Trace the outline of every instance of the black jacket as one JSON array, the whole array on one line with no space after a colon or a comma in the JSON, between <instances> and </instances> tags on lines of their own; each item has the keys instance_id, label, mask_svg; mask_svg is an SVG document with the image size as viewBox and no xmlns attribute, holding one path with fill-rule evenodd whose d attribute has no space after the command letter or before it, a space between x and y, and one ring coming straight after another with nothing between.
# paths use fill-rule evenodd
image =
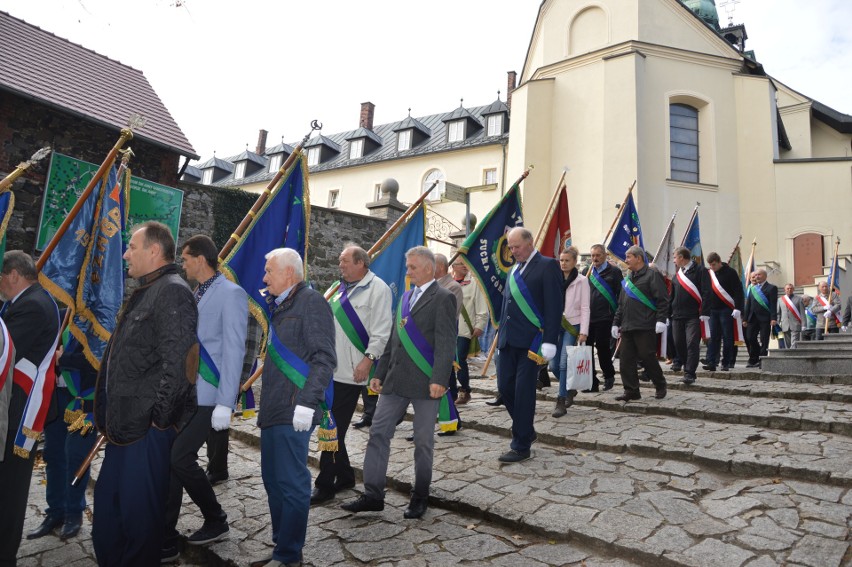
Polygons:
<instances>
[{"instance_id":1,"label":"black jacket","mask_svg":"<svg viewBox=\"0 0 852 567\"><path fill-rule=\"evenodd\" d=\"M758 321L766 323L776 319L777 311L778 287L767 282L764 282L760 287L766 297L769 310L765 309L754 297L750 292L746 300L743 315L743 320L747 322Z\"/></svg>"},{"instance_id":2,"label":"black jacket","mask_svg":"<svg viewBox=\"0 0 852 567\"><path fill-rule=\"evenodd\" d=\"M586 275L589 277L590 297L590 323L594 323L604 321L612 321L614 315L614 311L605 297L600 293L592 282L591 271ZM606 267L601 274L602 278L608 283L612 291L617 305L621 294L621 283L623 279L621 271L616 267L608 263L604 263Z\"/></svg>"},{"instance_id":3,"label":"black jacket","mask_svg":"<svg viewBox=\"0 0 852 567\"><path fill-rule=\"evenodd\" d=\"M716 277L724 290L732 297L736 309L741 311L743 310L744 294L742 282L738 273L726 263L722 263L722 266L718 272L715 272ZM730 309L718 296L710 287L708 289L708 305L709 309ZM711 286L710 274L708 272L708 285Z\"/></svg>"},{"instance_id":4,"label":"black jacket","mask_svg":"<svg viewBox=\"0 0 852 567\"><path fill-rule=\"evenodd\" d=\"M671 318L679 320L696 319L703 315L709 315L709 301L708 292L712 293L710 286L709 276L704 268L694 262L686 271L681 273L696 286L701 302L700 306L691 293L681 284L677 274L672 277L671 314Z\"/></svg>"},{"instance_id":5,"label":"black jacket","mask_svg":"<svg viewBox=\"0 0 852 567\"><path fill-rule=\"evenodd\" d=\"M196 411L196 393L195 384L198 368L197 311L196 302L188 285L177 273L177 265L169 264L139 279L140 286L133 291L118 317L117 325L105 350L97 380L95 398L95 424L111 443L122 445L130 444L144 437L152 425L160 429L183 426Z\"/></svg>"},{"instance_id":6,"label":"black jacket","mask_svg":"<svg viewBox=\"0 0 852 567\"><path fill-rule=\"evenodd\" d=\"M662 275L655 270L649 269L647 265L630 276L633 283L657 308L652 310L643 303L630 297L624 290L620 295L618 309L613 320L613 325L621 328L622 332L637 331L654 331L656 322L665 322L669 311L669 301L668 292Z\"/></svg>"}]
</instances>

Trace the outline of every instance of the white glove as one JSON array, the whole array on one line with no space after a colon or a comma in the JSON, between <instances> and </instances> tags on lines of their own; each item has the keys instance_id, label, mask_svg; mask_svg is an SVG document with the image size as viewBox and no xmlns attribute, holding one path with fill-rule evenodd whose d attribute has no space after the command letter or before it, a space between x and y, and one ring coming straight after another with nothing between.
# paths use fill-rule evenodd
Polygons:
<instances>
[{"instance_id":1,"label":"white glove","mask_svg":"<svg viewBox=\"0 0 852 567\"><path fill-rule=\"evenodd\" d=\"M612 326L611 331L611 335L613 339L618 339L620 335L620 328L617 326Z\"/></svg>"},{"instance_id":2,"label":"white glove","mask_svg":"<svg viewBox=\"0 0 852 567\"><path fill-rule=\"evenodd\" d=\"M543 343L541 347L541 351L544 358L548 361L554 358L557 349L555 345L550 343Z\"/></svg>"},{"instance_id":3,"label":"white glove","mask_svg":"<svg viewBox=\"0 0 852 567\"><path fill-rule=\"evenodd\" d=\"M740 310L734 309L732 312L732 317L736 319L741 317L741 313Z\"/></svg>"},{"instance_id":4,"label":"white glove","mask_svg":"<svg viewBox=\"0 0 852 567\"><path fill-rule=\"evenodd\" d=\"M656 334L660 334L665 332L667 327L665 323L661 322L657 322L655 325L655 330Z\"/></svg>"},{"instance_id":5,"label":"white glove","mask_svg":"<svg viewBox=\"0 0 852 567\"><path fill-rule=\"evenodd\" d=\"M304 406L298 405L295 408L293 418L293 426L295 431L308 431L311 427L313 422L314 410Z\"/></svg>"},{"instance_id":6,"label":"white glove","mask_svg":"<svg viewBox=\"0 0 852 567\"><path fill-rule=\"evenodd\" d=\"M706 323L709 322L709 316L700 316L700 319L701 321Z\"/></svg>"},{"instance_id":7,"label":"white glove","mask_svg":"<svg viewBox=\"0 0 852 567\"><path fill-rule=\"evenodd\" d=\"M228 429L230 424L231 419L232 409L229 407L217 404L212 413L211 421L211 425L214 430L219 431Z\"/></svg>"},{"instance_id":8,"label":"white glove","mask_svg":"<svg viewBox=\"0 0 852 567\"><path fill-rule=\"evenodd\" d=\"M849 328L845 325L844 324L841 328L841 331L844 333L846 333L848 329Z\"/></svg>"}]
</instances>

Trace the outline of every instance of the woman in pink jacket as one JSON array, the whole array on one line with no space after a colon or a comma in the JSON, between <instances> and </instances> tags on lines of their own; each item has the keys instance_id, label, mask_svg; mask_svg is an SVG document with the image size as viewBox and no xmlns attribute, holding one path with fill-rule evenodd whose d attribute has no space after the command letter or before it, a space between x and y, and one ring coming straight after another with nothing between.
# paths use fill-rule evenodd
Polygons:
<instances>
[{"instance_id":1,"label":"woman in pink jacket","mask_svg":"<svg viewBox=\"0 0 852 567\"><path fill-rule=\"evenodd\" d=\"M567 408L571 406L578 390L566 390L567 370L567 356L566 347L585 344L588 332L590 313L590 291L588 279L584 275L580 274L576 266L578 259L578 248L571 246L561 252L559 260L564 279L565 297L562 324L564 330L559 355L559 391L552 417L561 417L567 413Z\"/></svg>"}]
</instances>

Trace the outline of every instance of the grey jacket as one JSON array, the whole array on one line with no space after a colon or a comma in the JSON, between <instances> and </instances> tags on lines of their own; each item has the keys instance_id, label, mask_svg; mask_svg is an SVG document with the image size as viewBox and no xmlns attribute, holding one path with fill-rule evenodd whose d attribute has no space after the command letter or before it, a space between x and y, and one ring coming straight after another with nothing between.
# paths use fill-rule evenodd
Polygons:
<instances>
[{"instance_id":1,"label":"grey jacket","mask_svg":"<svg viewBox=\"0 0 852 567\"><path fill-rule=\"evenodd\" d=\"M331 380L336 365L335 344L335 332L332 312L327 302L320 293L307 287L303 281L293 287L288 297L279 305L273 307L271 322L281 343L294 354L308 364L309 370L304 387L300 389L278 369L268 352L262 374L263 393L261 398L258 426L264 428L276 425L292 424L295 406L299 405L317 410L324 399L324 393ZM318 424L321 416L319 411L315 411L313 424Z\"/></svg>"},{"instance_id":2,"label":"grey jacket","mask_svg":"<svg viewBox=\"0 0 852 567\"><path fill-rule=\"evenodd\" d=\"M669 307L669 296L662 276L655 270L649 269L647 265L630 275L635 286L655 304L656 309L652 310L641 302L632 298L623 289L620 295L618 308L612 325L620 327L622 332L637 331L654 331L656 322L665 322Z\"/></svg>"},{"instance_id":3,"label":"grey jacket","mask_svg":"<svg viewBox=\"0 0 852 567\"><path fill-rule=\"evenodd\" d=\"M797 319L790 311L784 299L785 294L778 298L777 305L777 315L776 319L780 324L781 330L785 332L790 331L796 332L801 331L805 317L805 308L802 300L802 296L794 294L790 299L793 306L798 312L801 321Z\"/></svg>"},{"instance_id":4,"label":"grey jacket","mask_svg":"<svg viewBox=\"0 0 852 567\"><path fill-rule=\"evenodd\" d=\"M415 304L411 314L418 328L433 349L435 358L431 377L426 376L412 360L404 349L398 333L399 325L394 322L391 338L380 361L374 377L382 381L382 394L392 394L413 399L425 399L430 397L430 384L448 385L455 353L457 332L456 305L455 298L451 292L443 288L435 281L426 290Z\"/></svg>"}]
</instances>

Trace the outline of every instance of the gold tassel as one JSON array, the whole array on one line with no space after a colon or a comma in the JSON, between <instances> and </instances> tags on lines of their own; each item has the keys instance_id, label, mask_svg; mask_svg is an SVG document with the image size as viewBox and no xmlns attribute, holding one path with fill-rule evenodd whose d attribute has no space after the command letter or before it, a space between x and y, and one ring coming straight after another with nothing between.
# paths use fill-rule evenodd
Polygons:
<instances>
[{"instance_id":1,"label":"gold tassel","mask_svg":"<svg viewBox=\"0 0 852 567\"><path fill-rule=\"evenodd\" d=\"M73 410L66 409L64 413L64 419L65 423L72 424L76 422L80 417L84 413L80 409L71 411Z\"/></svg>"},{"instance_id":2,"label":"gold tassel","mask_svg":"<svg viewBox=\"0 0 852 567\"><path fill-rule=\"evenodd\" d=\"M330 430L322 428L319 428L317 433L318 441L318 449L321 451L337 452L339 448L337 434L337 429L336 427Z\"/></svg>"},{"instance_id":3,"label":"gold tassel","mask_svg":"<svg viewBox=\"0 0 852 567\"><path fill-rule=\"evenodd\" d=\"M18 446L14 446L14 447L13 451L15 455L22 458L27 459L29 458L30 452Z\"/></svg>"},{"instance_id":4,"label":"gold tassel","mask_svg":"<svg viewBox=\"0 0 852 567\"><path fill-rule=\"evenodd\" d=\"M532 352L533 351L528 351L528 358L537 363L535 364L541 365L545 365L548 363L546 359L536 353Z\"/></svg>"},{"instance_id":5,"label":"gold tassel","mask_svg":"<svg viewBox=\"0 0 852 567\"><path fill-rule=\"evenodd\" d=\"M245 408L242 412L242 419L244 420L251 419L255 417L256 417L256 410L252 409L245 410Z\"/></svg>"}]
</instances>

